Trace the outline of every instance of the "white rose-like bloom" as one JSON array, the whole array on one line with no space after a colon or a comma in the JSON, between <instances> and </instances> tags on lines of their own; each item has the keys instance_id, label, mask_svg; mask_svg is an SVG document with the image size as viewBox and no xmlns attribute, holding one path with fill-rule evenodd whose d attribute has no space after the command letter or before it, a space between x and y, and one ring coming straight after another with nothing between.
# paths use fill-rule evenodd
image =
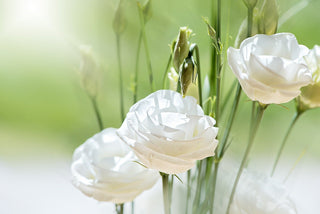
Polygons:
<instances>
[{"instance_id":1,"label":"white rose-like bloom","mask_svg":"<svg viewBox=\"0 0 320 214\"><path fill-rule=\"evenodd\" d=\"M194 166L196 161L214 155L214 151L217 145L216 139L218 128L214 127L215 121L212 117L204 115L202 108L197 103L195 98L187 96L184 99L181 94L170 90L160 90L153 93L141 100L131 107L124 122L118 131L119 136L130 146L143 164L152 169L155 169L168 174L175 174L184 172L190 169Z\"/></svg>"},{"instance_id":2,"label":"white rose-like bloom","mask_svg":"<svg viewBox=\"0 0 320 214\"><path fill-rule=\"evenodd\" d=\"M294 35L289 33L281 33L273 35L267 35L259 34L252 37L248 38L242 42L239 49L235 49L231 47L228 50L228 61L229 65L241 84L242 88L249 98L264 104L278 104L288 102L300 94L300 88L309 84L312 82L312 78L311 74L302 56L308 55L309 49L303 45L299 45Z\"/></svg>"},{"instance_id":3,"label":"white rose-like bloom","mask_svg":"<svg viewBox=\"0 0 320 214\"><path fill-rule=\"evenodd\" d=\"M232 205L231 204L230 214L297 214L294 202L290 198L285 186L277 182L270 177L266 176L266 175L249 172L245 170L241 177L239 184L236 191Z\"/></svg>"},{"instance_id":4,"label":"white rose-like bloom","mask_svg":"<svg viewBox=\"0 0 320 214\"><path fill-rule=\"evenodd\" d=\"M100 201L108 201L119 204L131 201L138 195L144 191L152 187L160 176L157 171L148 169L135 162L137 158L127 145L118 137L114 128L108 128L89 139L75 150L72 163L71 170L73 176L72 183L86 195Z\"/></svg>"},{"instance_id":5,"label":"white rose-like bloom","mask_svg":"<svg viewBox=\"0 0 320 214\"><path fill-rule=\"evenodd\" d=\"M311 84L305 87L301 88L300 101L308 108L313 108L320 107L320 46L316 45L314 47L306 58L307 63L309 68L312 73L314 84Z\"/></svg>"}]
</instances>

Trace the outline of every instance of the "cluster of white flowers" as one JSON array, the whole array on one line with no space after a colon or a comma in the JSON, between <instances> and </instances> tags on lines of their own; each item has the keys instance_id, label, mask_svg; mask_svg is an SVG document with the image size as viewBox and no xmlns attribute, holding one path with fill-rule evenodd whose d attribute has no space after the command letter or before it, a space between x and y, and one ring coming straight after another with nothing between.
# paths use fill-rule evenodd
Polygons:
<instances>
[{"instance_id":1,"label":"cluster of white flowers","mask_svg":"<svg viewBox=\"0 0 320 214\"><path fill-rule=\"evenodd\" d=\"M143 191L152 187L159 176L158 171L170 174L175 174L187 171L193 167L196 161L214 155L214 151L217 145L216 137L218 130L214 125L216 120L208 116L204 115L202 108L198 105L196 99L188 96L184 98L179 93L168 90L161 90L153 93L132 106L123 124L116 134L116 129L107 129L89 139L75 151L72 165L73 183L84 193L100 201L110 201L116 203L120 203L131 201L139 194ZM143 165L149 168L145 168L141 165Z\"/></svg>"},{"instance_id":2,"label":"cluster of white flowers","mask_svg":"<svg viewBox=\"0 0 320 214\"><path fill-rule=\"evenodd\" d=\"M72 167L73 182L83 193L100 201L109 201L120 204L132 200L143 191L152 187L159 177L159 173L174 174L185 172L195 166L196 161L214 155L218 143L217 139L218 129L213 118L205 114L195 98L188 96L184 97L179 93L169 90L159 90L139 101L131 107L122 126L118 129L108 128L89 139L74 152ZM301 101L312 107L320 107L319 94L320 88L320 48L316 46L307 59L303 59L309 52L308 48L298 43L294 35L289 33L281 33L274 35L257 35L243 41L239 49L228 48L228 63L241 84L242 88L249 98L264 104L278 104L287 102L299 96ZM269 178L255 177L246 173L238 190L233 203L231 213L292 214L297 213L283 188L274 184ZM303 93L299 95L302 86Z\"/></svg>"}]
</instances>

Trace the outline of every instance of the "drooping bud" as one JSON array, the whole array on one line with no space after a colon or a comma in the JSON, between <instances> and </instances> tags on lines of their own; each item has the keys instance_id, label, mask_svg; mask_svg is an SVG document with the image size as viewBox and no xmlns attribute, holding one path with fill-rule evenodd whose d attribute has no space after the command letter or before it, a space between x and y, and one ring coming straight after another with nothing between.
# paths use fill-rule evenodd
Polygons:
<instances>
[{"instance_id":1,"label":"drooping bud","mask_svg":"<svg viewBox=\"0 0 320 214\"><path fill-rule=\"evenodd\" d=\"M320 46L316 45L310 52L308 56L306 57L306 61L310 71L311 71L313 79L313 84L311 84L302 88L301 89L301 93L297 100L298 102L298 108L300 108L300 110L304 110L314 108L320 107Z\"/></svg>"},{"instance_id":2,"label":"drooping bud","mask_svg":"<svg viewBox=\"0 0 320 214\"><path fill-rule=\"evenodd\" d=\"M195 83L196 81L196 67L194 62L192 56L185 59L182 65L182 68L180 74L180 79L182 95L185 96L187 92L189 86L192 82Z\"/></svg>"},{"instance_id":3,"label":"drooping bud","mask_svg":"<svg viewBox=\"0 0 320 214\"><path fill-rule=\"evenodd\" d=\"M189 51L189 45L190 47L189 40L190 36L192 32L189 28L185 27L181 27L179 33L174 49L173 56L173 63L174 67L177 72L179 71L180 66L188 55Z\"/></svg>"},{"instance_id":4,"label":"drooping bud","mask_svg":"<svg viewBox=\"0 0 320 214\"><path fill-rule=\"evenodd\" d=\"M277 0L265 0L263 4L259 14L258 29L258 33L260 34L264 34L271 35L275 33L276 33L277 30L279 17L278 8L276 1Z\"/></svg>"},{"instance_id":5,"label":"drooping bud","mask_svg":"<svg viewBox=\"0 0 320 214\"><path fill-rule=\"evenodd\" d=\"M113 29L116 34L119 35L124 32L124 31L126 27L126 21L125 16L124 5L123 0L120 0L117 8L113 22Z\"/></svg>"},{"instance_id":6,"label":"drooping bud","mask_svg":"<svg viewBox=\"0 0 320 214\"><path fill-rule=\"evenodd\" d=\"M98 68L97 63L92 50L91 46L85 45L80 45L79 47L79 51L81 55L81 60L79 70L82 85L85 90L89 95L89 96L94 97L97 95L98 87Z\"/></svg>"},{"instance_id":7,"label":"drooping bud","mask_svg":"<svg viewBox=\"0 0 320 214\"><path fill-rule=\"evenodd\" d=\"M247 8L254 8L256 6L257 2L257 0L243 0L243 1Z\"/></svg>"}]
</instances>

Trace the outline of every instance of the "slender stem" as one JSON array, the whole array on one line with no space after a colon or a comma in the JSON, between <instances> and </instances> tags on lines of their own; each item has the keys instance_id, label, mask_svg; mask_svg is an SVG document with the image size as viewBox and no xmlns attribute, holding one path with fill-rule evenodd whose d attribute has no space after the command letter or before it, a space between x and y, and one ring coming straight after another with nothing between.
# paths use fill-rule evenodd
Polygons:
<instances>
[{"instance_id":1,"label":"slender stem","mask_svg":"<svg viewBox=\"0 0 320 214\"><path fill-rule=\"evenodd\" d=\"M90 97L94 110L96 116L100 131L104 130L103 129L103 124L100 112L99 111L96 100L96 97Z\"/></svg>"},{"instance_id":2,"label":"slender stem","mask_svg":"<svg viewBox=\"0 0 320 214\"><path fill-rule=\"evenodd\" d=\"M217 178L219 166L220 161L215 161L215 167L213 173L212 188L212 200L210 200L210 214L214 213L213 212L214 206L215 197L215 193Z\"/></svg>"},{"instance_id":3,"label":"slender stem","mask_svg":"<svg viewBox=\"0 0 320 214\"><path fill-rule=\"evenodd\" d=\"M248 25L247 32L247 37L251 37L252 35L252 30L253 14L253 9L255 8L248 7L248 12L247 27Z\"/></svg>"},{"instance_id":4,"label":"slender stem","mask_svg":"<svg viewBox=\"0 0 320 214\"><path fill-rule=\"evenodd\" d=\"M214 46L211 45L211 67L209 77L210 92L209 94L212 98L213 101L216 93L216 75L217 77L216 68L216 59L217 52ZM217 12L216 11L216 7L215 0L211 0L212 4L211 9L211 26L212 24L213 28L216 28L216 16ZM212 108L210 108L209 102L206 107L206 114L208 114L212 115Z\"/></svg>"},{"instance_id":5,"label":"slender stem","mask_svg":"<svg viewBox=\"0 0 320 214\"><path fill-rule=\"evenodd\" d=\"M189 203L191 192L191 170L188 170L187 173L187 190L186 205L186 214L188 214L189 207Z\"/></svg>"},{"instance_id":6,"label":"slender stem","mask_svg":"<svg viewBox=\"0 0 320 214\"><path fill-rule=\"evenodd\" d=\"M256 107L256 101L252 101L252 105L251 118L251 124L250 122L251 126L253 125L255 120L255 116L256 112L255 113ZM249 128L252 129L252 127Z\"/></svg>"},{"instance_id":7,"label":"slender stem","mask_svg":"<svg viewBox=\"0 0 320 214\"><path fill-rule=\"evenodd\" d=\"M225 96L226 98L225 100L224 98L223 104L222 102L221 109L223 110L225 109L227 104L229 100L232 100L228 98L230 98L232 93L233 93L234 89L238 84L237 85L238 81L239 80L235 79L234 80L231 86L228 90ZM224 113L227 113L227 111L222 111L221 115Z\"/></svg>"},{"instance_id":8,"label":"slender stem","mask_svg":"<svg viewBox=\"0 0 320 214\"><path fill-rule=\"evenodd\" d=\"M131 203L131 214L134 214L135 209L135 205L133 200Z\"/></svg>"},{"instance_id":9,"label":"slender stem","mask_svg":"<svg viewBox=\"0 0 320 214\"><path fill-rule=\"evenodd\" d=\"M199 206L200 201L201 185L201 181L202 169L203 161L199 161L199 166L197 170L198 170L197 181L196 191L194 200L193 205L193 213L197 213L196 212Z\"/></svg>"},{"instance_id":10,"label":"slender stem","mask_svg":"<svg viewBox=\"0 0 320 214\"><path fill-rule=\"evenodd\" d=\"M225 149L233 124L234 120L237 110L239 102L241 96L241 92L242 90L240 85L238 82L234 101L232 107L230 114L230 116L227 123L225 131L219 146L218 149L217 158L220 160L223 156Z\"/></svg>"},{"instance_id":11,"label":"slender stem","mask_svg":"<svg viewBox=\"0 0 320 214\"><path fill-rule=\"evenodd\" d=\"M274 162L271 174L271 176L273 176L276 168L278 164L279 160L284 148L288 138L293 128L297 121L300 117L303 112L304 111L297 111L293 117L289 127L282 142L279 150L277 154L275 162Z\"/></svg>"},{"instance_id":12,"label":"slender stem","mask_svg":"<svg viewBox=\"0 0 320 214\"><path fill-rule=\"evenodd\" d=\"M171 212L171 207L170 209L171 205L170 196L169 183L168 181L169 175L164 173L161 173L162 177L163 194L164 211L165 214L170 214Z\"/></svg>"},{"instance_id":13,"label":"slender stem","mask_svg":"<svg viewBox=\"0 0 320 214\"><path fill-rule=\"evenodd\" d=\"M124 212L124 204L117 204L115 205L116 207L116 213L119 214L123 214Z\"/></svg>"},{"instance_id":14,"label":"slender stem","mask_svg":"<svg viewBox=\"0 0 320 214\"><path fill-rule=\"evenodd\" d=\"M216 186L216 182L219 166L220 161L222 158L224 154L226 145L227 145L229 135L231 131L233 124L235 116L238 106L241 95L241 87L239 83L238 82L234 101L232 107L230 114L230 116L227 123L225 132L224 133L221 141L217 149L217 153L215 157L215 167L213 173L214 173L213 177L214 179L212 183L212 188L213 190L211 194L212 200L209 201L213 201L214 201L215 195ZM212 213L213 209L212 207L210 210L211 212L209 213ZM211 164L212 166L212 162L211 160ZM213 202L212 203L213 206Z\"/></svg>"},{"instance_id":15,"label":"slender stem","mask_svg":"<svg viewBox=\"0 0 320 214\"><path fill-rule=\"evenodd\" d=\"M262 119L263 115L264 112L267 106L266 106L259 104L256 115L254 123L250 132L248 143L242 160L240 166L234 183L232 189L228 204L227 211L226 213L229 214L230 208L233 201L234 196L236 191L237 186L239 181L245 165L247 162L256 134Z\"/></svg>"},{"instance_id":16,"label":"slender stem","mask_svg":"<svg viewBox=\"0 0 320 214\"><path fill-rule=\"evenodd\" d=\"M138 78L139 62L140 50L142 39L142 32L141 30L139 36L138 40L138 44L136 56L136 63L135 72L134 81L133 98L133 103L136 103L137 102L137 98L138 82Z\"/></svg>"},{"instance_id":17,"label":"slender stem","mask_svg":"<svg viewBox=\"0 0 320 214\"><path fill-rule=\"evenodd\" d=\"M125 117L124 112L124 106L123 84L123 80L121 62L120 39L120 35L118 34L116 35L117 47L117 55L118 59L119 75L119 79L120 95L120 105L121 117L121 121L123 121Z\"/></svg>"},{"instance_id":18,"label":"slender stem","mask_svg":"<svg viewBox=\"0 0 320 214\"><path fill-rule=\"evenodd\" d=\"M139 7L139 12L141 25L141 29L143 42L144 44L146 57L148 70L149 76L149 80L152 93L153 92L155 88L153 80L152 66L151 61L148 45L147 39L145 31L145 23L142 10Z\"/></svg>"},{"instance_id":19,"label":"slender stem","mask_svg":"<svg viewBox=\"0 0 320 214\"><path fill-rule=\"evenodd\" d=\"M200 59L200 55L198 46L196 44L195 46L196 56L197 66L197 70L198 78L197 76L198 81L198 85L199 99L199 105L202 107L203 102L202 97L202 92L201 77Z\"/></svg>"},{"instance_id":20,"label":"slender stem","mask_svg":"<svg viewBox=\"0 0 320 214\"><path fill-rule=\"evenodd\" d=\"M216 94L215 113L216 125L217 127L220 121L220 103L221 77L221 48L220 44L221 40L221 0L217 0L217 17L216 21L217 31L216 29L218 45L219 50L217 50L216 59Z\"/></svg>"},{"instance_id":21,"label":"slender stem","mask_svg":"<svg viewBox=\"0 0 320 214\"><path fill-rule=\"evenodd\" d=\"M168 70L170 66L172 59L172 53L171 53L167 63L166 68L164 73L162 83L163 81L163 89L167 88L166 87L166 82Z\"/></svg>"}]
</instances>

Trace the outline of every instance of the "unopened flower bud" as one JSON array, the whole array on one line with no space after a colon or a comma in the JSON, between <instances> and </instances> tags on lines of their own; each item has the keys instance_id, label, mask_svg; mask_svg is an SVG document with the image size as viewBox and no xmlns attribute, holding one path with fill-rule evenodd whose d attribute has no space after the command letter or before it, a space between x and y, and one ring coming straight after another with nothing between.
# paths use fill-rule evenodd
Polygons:
<instances>
[{"instance_id":1,"label":"unopened flower bud","mask_svg":"<svg viewBox=\"0 0 320 214\"><path fill-rule=\"evenodd\" d=\"M192 57L187 57L182 65L182 68L180 74L180 78L182 94L184 96L186 95L188 88L191 82L195 82L196 76L196 68L193 61Z\"/></svg>"},{"instance_id":2,"label":"unopened flower bud","mask_svg":"<svg viewBox=\"0 0 320 214\"><path fill-rule=\"evenodd\" d=\"M304 110L314 108L320 107L320 46L316 45L310 52L306 59L310 72L311 70L313 80L313 84L311 84L302 88L301 89L301 93L299 98L298 99L298 103L300 110Z\"/></svg>"},{"instance_id":3,"label":"unopened flower bud","mask_svg":"<svg viewBox=\"0 0 320 214\"><path fill-rule=\"evenodd\" d=\"M243 1L247 8L254 8L256 6L257 2L257 0L243 0Z\"/></svg>"},{"instance_id":4,"label":"unopened flower bud","mask_svg":"<svg viewBox=\"0 0 320 214\"><path fill-rule=\"evenodd\" d=\"M277 5L276 0L265 0L263 4L261 10L259 14L258 31L259 34L264 34L271 35L277 32L278 22L279 16L278 9Z\"/></svg>"},{"instance_id":5,"label":"unopened flower bud","mask_svg":"<svg viewBox=\"0 0 320 214\"><path fill-rule=\"evenodd\" d=\"M173 56L173 64L176 71L179 71L180 66L188 55L189 51L189 46L190 46L189 42L189 38L192 32L191 30L186 27L181 27L174 49Z\"/></svg>"},{"instance_id":6,"label":"unopened flower bud","mask_svg":"<svg viewBox=\"0 0 320 214\"><path fill-rule=\"evenodd\" d=\"M170 70L169 74L168 72L169 85L169 89L175 91L177 90L177 85L179 77L178 73L177 73L173 67L171 67Z\"/></svg>"},{"instance_id":7,"label":"unopened flower bud","mask_svg":"<svg viewBox=\"0 0 320 214\"><path fill-rule=\"evenodd\" d=\"M98 68L91 46L83 45L79 46L79 48L81 56L81 60L79 70L81 81L83 87L89 95L89 96L94 97L97 95L98 86Z\"/></svg>"},{"instance_id":8,"label":"unopened flower bud","mask_svg":"<svg viewBox=\"0 0 320 214\"><path fill-rule=\"evenodd\" d=\"M117 8L113 22L113 29L116 34L119 35L124 32L124 31L126 27L126 22L124 9L124 5L123 0L120 0Z\"/></svg>"}]
</instances>

